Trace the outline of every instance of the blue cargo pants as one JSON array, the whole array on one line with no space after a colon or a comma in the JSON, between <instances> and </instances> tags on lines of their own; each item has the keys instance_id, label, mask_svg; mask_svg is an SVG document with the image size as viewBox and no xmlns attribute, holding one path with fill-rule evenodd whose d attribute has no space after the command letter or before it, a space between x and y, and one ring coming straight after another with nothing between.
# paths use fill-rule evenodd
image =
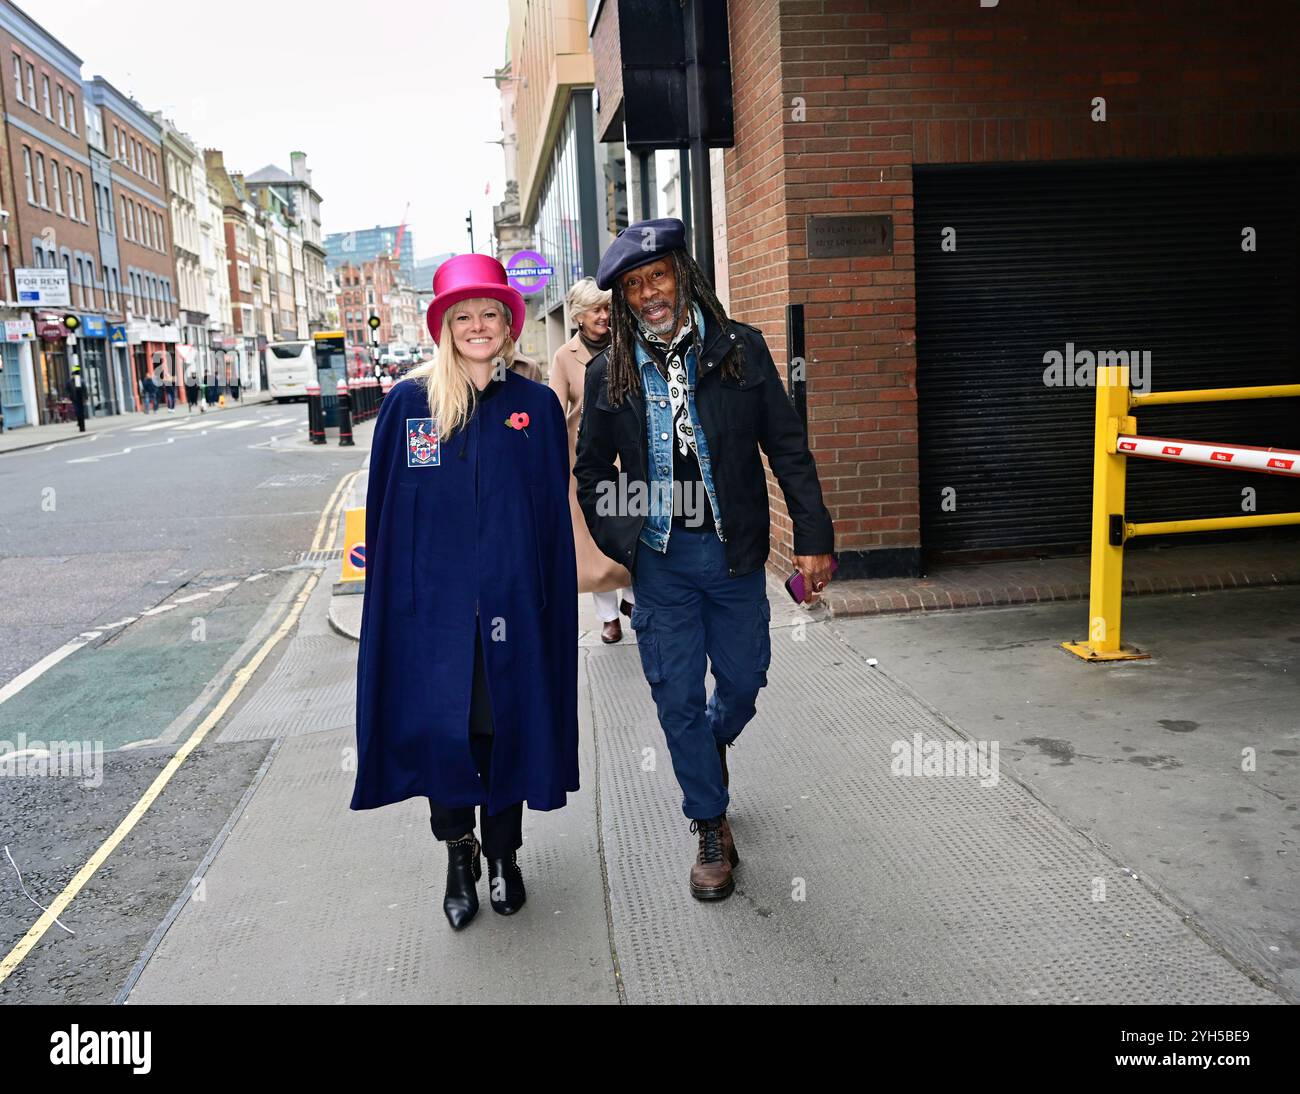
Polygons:
<instances>
[{"instance_id":1,"label":"blue cargo pants","mask_svg":"<svg viewBox=\"0 0 1300 1094\"><path fill-rule=\"evenodd\" d=\"M771 656L770 611L763 568L734 579L729 575L724 546L714 531L695 531L673 527L665 554L639 543L634 576L635 604L630 622L637 636L643 670L654 700L683 798L683 814L692 819L712 818L725 812L729 802L717 745L732 743L756 712L757 692L766 685ZM706 703L706 659L711 665L716 687Z\"/></svg>"}]
</instances>

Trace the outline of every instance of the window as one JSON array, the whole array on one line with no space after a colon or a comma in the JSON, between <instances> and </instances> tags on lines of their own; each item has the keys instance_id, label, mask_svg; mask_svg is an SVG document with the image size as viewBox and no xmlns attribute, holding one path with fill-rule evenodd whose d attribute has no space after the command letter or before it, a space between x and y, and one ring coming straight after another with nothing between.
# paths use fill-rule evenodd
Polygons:
<instances>
[{"instance_id":1,"label":"window","mask_svg":"<svg viewBox=\"0 0 1300 1094\"><path fill-rule=\"evenodd\" d=\"M24 145L23 150L23 160L27 199L29 203L35 204L35 195L33 187L33 178L31 152L29 148Z\"/></svg>"},{"instance_id":2,"label":"window","mask_svg":"<svg viewBox=\"0 0 1300 1094\"><path fill-rule=\"evenodd\" d=\"M37 110L35 75L34 66L29 63L26 66L27 90L27 103L33 110Z\"/></svg>"},{"instance_id":3,"label":"window","mask_svg":"<svg viewBox=\"0 0 1300 1094\"><path fill-rule=\"evenodd\" d=\"M63 215L64 211L60 187L61 185L58 162L52 158L50 163L53 185L54 206L55 210L58 215Z\"/></svg>"},{"instance_id":4,"label":"window","mask_svg":"<svg viewBox=\"0 0 1300 1094\"><path fill-rule=\"evenodd\" d=\"M66 190L65 188L67 215L76 220L74 202L74 175L72 167L65 167L65 176Z\"/></svg>"},{"instance_id":5,"label":"window","mask_svg":"<svg viewBox=\"0 0 1300 1094\"><path fill-rule=\"evenodd\" d=\"M144 226L142 221L140 205L132 201L131 206L134 223L134 239L142 244L147 243L144 233Z\"/></svg>"},{"instance_id":6,"label":"window","mask_svg":"<svg viewBox=\"0 0 1300 1094\"><path fill-rule=\"evenodd\" d=\"M50 85L49 76L42 75L42 84L43 106L45 115L48 119L53 120L51 108ZM60 99L60 107L63 105Z\"/></svg>"},{"instance_id":7,"label":"window","mask_svg":"<svg viewBox=\"0 0 1300 1094\"><path fill-rule=\"evenodd\" d=\"M23 103L25 102L23 90L22 67L22 63L20 55L16 51L13 55L13 64L15 91L15 96L18 102Z\"/></svg>"},{"instance_id":8,"label":"window","mask_svg":"<svg viewBox=\"0 0 1300 1094\"><path fill-rule=\"evenodd\" d=\"M76 177L76 196L77 218L83 223L88 223L85 213L84 186L84 176L82 172L78 171Z\"/></svg>"},{"instance_id":9,"label":"window","mask_svg":"<svg viewBox=\"0 0 1300 1094\"><path fill-rule=\"evenodd\" d=\"M78 135L76 115L76 104L75 95L70 89L67 93L68 113L68 129L74 136Z\"/></svg>"},{"instance_id":10,"label":"window","mask_svg":"<svg viewBox=\"0 0 1300 1094\"><path fill-rule=\"evenodd\" d=\"M74 283L78 306L84 306L84 298L83 285L84 269L81 257L77 257L75 261L76 269L76 275Z\"/></svg>"},{"instance_id":11,"label":"window","mask_svg":"<svg viewBox=\"0 0 1300 1094\"><path fill-rule=\"evenodd\" d=\"M44 160L43 153L37 152L35 157L36 167L36 193L39 205L44 208L48 208Z\"/></svg>"},{"instance_id":12,"label":"window","mask_svg":"<svg viewBox=\"0 0 1300 1094\"><path fill-rule=\"evenodd\" d=\"M128 200L125 196L121 196L121 218L123 226L123 232L126 239L130 240L134 239L131 233L131 219L129 213L129 205Z\"/></svg>"}]
</instances>

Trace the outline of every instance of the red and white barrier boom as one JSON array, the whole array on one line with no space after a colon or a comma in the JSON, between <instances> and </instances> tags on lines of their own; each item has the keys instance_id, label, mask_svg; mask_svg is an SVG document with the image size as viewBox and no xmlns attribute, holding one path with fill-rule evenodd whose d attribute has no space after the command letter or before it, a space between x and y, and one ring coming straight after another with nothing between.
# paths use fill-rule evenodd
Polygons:
<instances>
[{"instance_id":1,"label":"red and white barrier boom","mask_svg":"<svg viewBox=\"0 0 1300 1094\"><path fill-rule=\"evenodd\" d=\"M1146 406L1272 398L1300 398L1300 384L1176 391L1136 394L1129 389L1129 369L1125 366L1106 366L1096 369L1097 399L1095 415L1092 532L1088 637L1084 641L1062 643L1064 648L1088 661L1118 660L1149 656L1120 642L1124 542L1132 537L1300 524L1300 513L1261 514L1143 523L1128 522L1125 511L1126 463L1128 456L1278 475L1300 477L1300 451L1139 436L1134 411Z\"/></svg>"},{"instance_id":2,"label":"red and white barrier boom","mask_svg":"<svg viewBox=\"0 0 1300 1094\"><path fill-rule=\"evenodd\" d=\"M1300 452L1277 448L1262 448L1250 446L1215 444L1177 439L1126 435L1117 436L1117 450L1127 455L1182 463L1229 468L1300 477Z\"/></svg>"}]
</instances>

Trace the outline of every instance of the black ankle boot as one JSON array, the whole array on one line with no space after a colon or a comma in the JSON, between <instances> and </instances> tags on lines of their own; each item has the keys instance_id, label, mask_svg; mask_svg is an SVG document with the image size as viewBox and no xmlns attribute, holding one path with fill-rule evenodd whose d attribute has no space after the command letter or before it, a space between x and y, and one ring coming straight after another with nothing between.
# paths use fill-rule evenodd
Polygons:
<instances>
[{"instance_id":1,"label":"black ankle boot","mask_svg":"<svg viewBox=\"0 0 1300 1094\"><path fill-rule=\"evenodd\" d=\"M510 915L521 909L526 900L526 893L521 871L517 862L517 852L511 851L506 858L489 859L490 900L493 910L499 914Z\"/></svg>"},{"instance_id":2,"label":"black ankle boot","mask_svg":"<svg viewBox=\"0 0 1300 1094\"><path fill-rule=\"evenodd\" d=\"M482 868L480 854L481 848L476 837L471 834L458 840L447 841L448 859L446 887L443 905L443 909L452 928L458 930L464 927L477 913L479 906L476 884L481 877Z\"/></svg>"}]
</instances>

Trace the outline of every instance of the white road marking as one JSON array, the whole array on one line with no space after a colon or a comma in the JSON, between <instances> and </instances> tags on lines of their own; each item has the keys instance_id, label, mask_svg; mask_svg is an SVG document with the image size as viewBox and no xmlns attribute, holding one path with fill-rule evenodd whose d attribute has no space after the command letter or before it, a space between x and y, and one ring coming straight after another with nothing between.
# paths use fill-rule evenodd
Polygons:
<instances>
[{"instance_id":1,"label":"white road marking","mask_svg":"<svg viewBox=\"0 0 1300 1094\"><path fill-rule=\"evenodd\" d=\"M201 592L176 600L175 603L180 604L188 603L211 595L211 590Z\"/></svg>"},{"instance_id":2,"label":"white road marking","mask_svg":"<svg viewBox=\"0 0 1300 1094\"><path fill-rule=\"evenodd\" d=\"M213 592L222 592L236 587L240 582L231 582L226 584L212 587L210 591Z\"/></svg>"},{"instance_id":3,"label":"white road marking","mask_svg":"<svg viewBox=\"0 0 1300 1094\"><path fill-rule=\"evenodd\" d=\"M252 575L244 579L247 582L251 582L263 579L268 576L268 572L260 572Z\"/></svg>"},{"instance_id":4,"label":"white road marking","mask_svg":"<svg viewBox=\"0 0 1300 1094\"><path fill-rule=\"evenodd\" d=\"M45 657L13 679L0 690L0 704L4 703L69 655L87 644L88 639L79 639L67 643Z\"/></svg>"},{"instance_id":5,"label":"white road marking","mask_svg":"<svg viewBox=\"0 0 1300 1094\"><path fill-rule=\"evenodd\" d=\"M133 616L116 622L102 625L102 630L108 630L123 626L135 621L137 617Z\"/></svg>"},{"instance_id":6,"label":"white road marking","mask_svg":"<svg viewBox=\"0 0 1300 1094\"><path fill-rule=\"evenodd\" d=\"M167 421L141 426L133 427L129 428L131 432L144 432L153 431L177 427L178 423L174 421Z\"/></svg>"},{"instance_id":7,"label":"white road marking","mask_svg":"<svg viewBox=\"0 0 1300 1094\"><path fill-rule=\"evenodd\" d=\"M225 423L212 428L223 430L231 430L240 428L249 425L256 424L252 418Z\"/></svg>"},{"instance_id":8,"label":"white road marking","mask_svg":"<svg viewBox=\"0 0 1300 1094\"><path fill-rule=\"evenodd\" d=\"M174 609L177 606L175 602L171 604L161 605L141 612L141 616L151 616Z\"/></svg>"}]
</instances>

